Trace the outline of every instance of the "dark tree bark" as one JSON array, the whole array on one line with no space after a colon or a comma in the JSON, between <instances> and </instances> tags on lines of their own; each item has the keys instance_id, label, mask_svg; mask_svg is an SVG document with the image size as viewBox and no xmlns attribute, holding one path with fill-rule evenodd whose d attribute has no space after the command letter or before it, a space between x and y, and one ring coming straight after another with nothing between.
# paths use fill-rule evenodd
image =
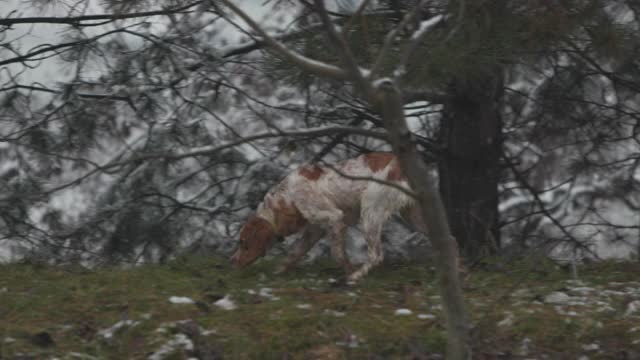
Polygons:
<instances>
[{"instance_id":1,"label":"dark tree bark","mask_svg":"<svg viewBox=\"0 0 640 360\"><path fill-rule=\"evenodd\" d=\"M502 122L500 114L500 102L503 86L502 70L498 67L490 73L472 80L457 79L451 84L449 100L445 104L441 128L440 139L445 150L439 162L440 189L450 222L452 233L457 239L462 249L464 256L470 259L496 252L500 245L498 222L498 184L501 172L500 157L502 146Z\"/></svg>"}]
</instances>

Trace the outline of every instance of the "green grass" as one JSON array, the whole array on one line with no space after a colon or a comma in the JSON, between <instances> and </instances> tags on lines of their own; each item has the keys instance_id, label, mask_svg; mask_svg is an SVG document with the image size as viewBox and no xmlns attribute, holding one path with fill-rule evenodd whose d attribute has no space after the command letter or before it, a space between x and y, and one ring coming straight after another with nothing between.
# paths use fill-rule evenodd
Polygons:
<instances>
[{"instance_id":1,"label":"green grass","mask_svg":"<svg viewBox=\"0 0 640 360\"><path fill-rule=\"evenodd\" d=\"M226 260L212 257L183 257L163 265L147 265L132 269L105 268L94 271L29 264L0 265L0 360L26 354L36 358L56 358L142 359L157 351L170 340L186 332L177 322L191 320L204 330L212 330L197 338L188 333L197 350L212 349L230 359L335 358L412 358L442 352L447 340L433 271L421 264L394 264L377 268L357 286L347 287L328 281L341 278L341 272L328 261L302 266L284 275L272 275L273 262L263 261L242 271L230 269ZM640 316L625 316L626 305L631 301L640 299L640 264L607 262L579 268L580 280L587 286L597 288L596 297L605 289L618 290L636 287L638 292L606 298L612 309L600 312L596 306L565 305L563 312L575 311L575 315L563 315L552 305L541 302L551 291L568 291L570 274L543 260L531 260L505 265L497 258L471 271L464 284L473 318L475 355L479 358L491 358L502 354L534 358L545 354L551 358L575 358L582 353L592 359L640 356L640 331L629 331L640 324ZM226 311L212 304L224 295L230 295L238 309ZM166 359L185 359L195 354L180 346L167 353ZM100 331L126 320L136 321L134 326L123 326L108 339ZM200 304L170 304L169 296L187 296ZM271 288L276 300L256 294L262 288ZM411 309L413 314L405 316L393 314L399 308ZM434 314L435 319L419 319L416 314ZM598 350L584 350L583 345L598 344Z\"/></svg>"}]
</instances>

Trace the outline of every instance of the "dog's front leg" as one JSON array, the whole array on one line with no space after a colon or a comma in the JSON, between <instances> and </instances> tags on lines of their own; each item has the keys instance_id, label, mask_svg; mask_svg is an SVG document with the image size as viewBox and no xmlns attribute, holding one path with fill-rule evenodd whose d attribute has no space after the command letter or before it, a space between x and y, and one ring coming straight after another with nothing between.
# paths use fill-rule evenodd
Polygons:
<instances>
[{"instance_id":1,"label":"dog's front leg","mask_svg":"<svg viewBox=\"0 0 640 360\"><path fill-rule=\"evenodd\" d=\"M303 256L325 235L325 231L320 226L316 225L310 224L305 229L301 237L295 241L286 259L275 271L276 274L284 273L296 265Z\"/></svg>"}]
</instances>

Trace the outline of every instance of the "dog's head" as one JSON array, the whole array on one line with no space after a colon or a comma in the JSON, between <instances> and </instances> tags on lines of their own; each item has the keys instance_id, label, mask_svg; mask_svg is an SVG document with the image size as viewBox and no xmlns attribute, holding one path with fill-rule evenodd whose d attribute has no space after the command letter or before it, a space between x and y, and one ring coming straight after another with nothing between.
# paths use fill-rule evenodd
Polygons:
<instances>
[{"instance_id":1,"label":"dog's head","mask_svg":"<svg viewBox=\"0 0 640 360\"><path fill-rule=\"evenodd\" d=\"M231 262L238 267L243 267L249 265L255 261L260 257L264 256L278 237L272 224L266 220L262 218L254 216L249 219L241 229L239 239L239 247L231 258Z\"/></svg>"}]
</instances>

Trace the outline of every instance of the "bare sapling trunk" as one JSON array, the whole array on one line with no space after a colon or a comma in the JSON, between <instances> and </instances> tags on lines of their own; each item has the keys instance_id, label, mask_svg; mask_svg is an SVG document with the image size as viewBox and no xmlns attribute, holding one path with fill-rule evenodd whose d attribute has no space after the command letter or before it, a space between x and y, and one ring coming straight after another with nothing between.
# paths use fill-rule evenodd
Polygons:
<instances>
[{"instance_id":1,"label":"bare sapling trunk","mask_svg":"<svg viewBox=\"0 0 640 360\"><path fill-rule=\"evenodd\" d=\"M465 304L458 272L458 249L451 234L442 200L434 179L430 176L427 166L421 159L405 121L403 105L399 90L392 81L388 80L380 82L374 90L375 101L381 111L385 127L388 132L392 148L398 159L402 170L415 194L423 219L429 230L429 238L436 252L434 257L439 289L442 297L448 335L446 358L452 360L462 360L471 359L470 328L469 316Z\"/></svg>"}]
</instances>

